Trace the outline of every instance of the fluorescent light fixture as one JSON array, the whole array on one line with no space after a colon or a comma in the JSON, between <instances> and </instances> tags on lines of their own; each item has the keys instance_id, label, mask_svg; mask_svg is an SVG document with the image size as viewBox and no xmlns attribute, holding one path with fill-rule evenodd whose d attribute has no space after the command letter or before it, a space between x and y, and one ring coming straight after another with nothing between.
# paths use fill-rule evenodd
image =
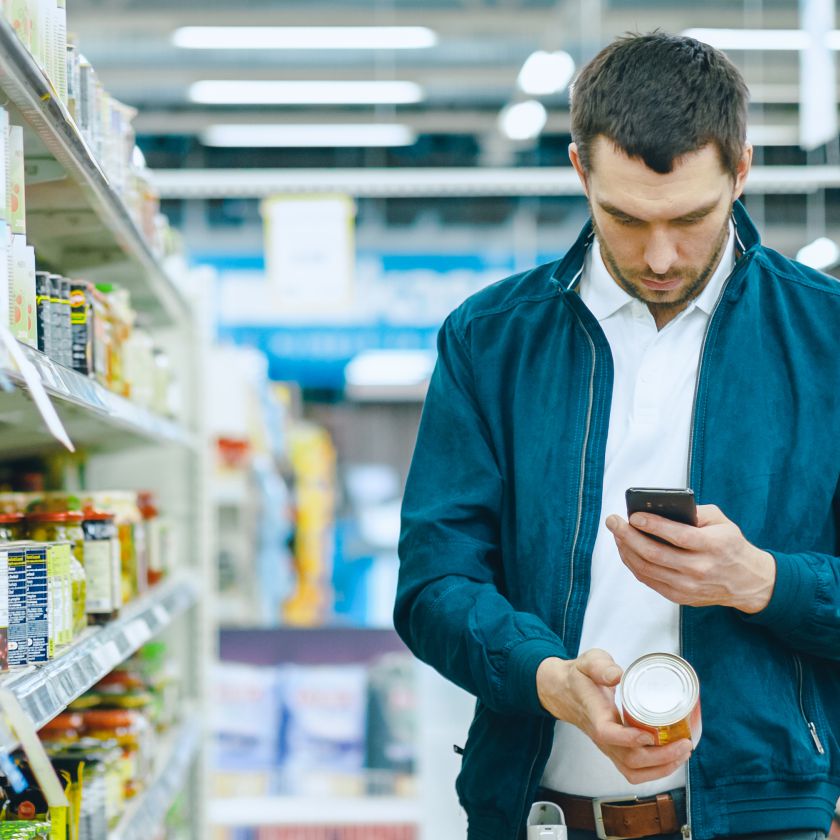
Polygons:
<instances>
[{"instance_id":1,"label":"fluorescent light fixture","mask_svg":"<svg viewBox=\"0 0 840 840\"><path fill-rule=\"evenodd\" d=\"M417 83L403 81L344 81L204 80L190 85L189 96L191 101L204 104L233 105L284 105L391 104L412 104L423 100L423 90Z\"/></svg>"},{"instance_id":2,"label":"fluorescent light fixture","mask_svg":"<svg viewBox=\"0 0 840 840\"><path fill-rule=\"evenodd\" d=\"M561 92L567 87L573 76L575 69L574 59L565 51L548 52L544 51L536 51L527 58L518 76L517 83L520 89L530 95L549 95Z\"/></svg>"},{"instance_id":3,"label":"fluorescent light fixture","mask_svg":"<svg viewBox=\"0 0 840 840\"><path fill-rule=\"evenodd\" d=\"M395 49L420 49L434 47L439 39L434 31L425 27L413 26L321 26L317 27L303 26L191 26L178 28L172 35L172 43L177 47L189 49L305 50L354 49L362 50Z\"/></svg>"},{"instance_id":4,"label":"fluorescent light fixture","mask_svg":"<svg viewBox=\"0 0 840 840\"><path fill-rule=\"evenodd\" d=\"M499 115L499 127L503 134L512 140L522 141L532 139L538 136L546 124L547 118L547 111L541 103L535 100L529 100L506 106Z\"/></svg>"},{"instance_id":5,"label":"fluorescent light fixture","mask_svg":"<svg viewBox=\"0 0 840 840\"><path fill-rule=\"evenodd\" d=\"M304 148L357 147L391 147L412 145L417 137L408 126L400 124L372 124L247 124L211 125L201 134L201 141L205 146L220 147Z\"/></svg>"},{"instance_id":6,"label":"fluorescent light fixture","mask_svg":"<svg viewBox=\"0 0 840 840\"><path fill-rule=\"evenodd\" d=\"M810 47L810 39L805 31L797 29L739 29L692 28L683 30L682 34L723 50L798 51ZM831 49L840 50L840 30L832 30L825 34L827 44Z\"/></svg>"},{"instance_id":7,"label":"fluorescent light fixture","mask_svg":"<svg viewBox=\"0 0 840 840\"><path fill-rule=\"evenodd\" d=\"M420 386L428 380L434 367L436 357L434 352L398 350L371 350L358 353L345 367L345 381L347 385L359 388L374 388Z\"/></svg>"},{"instance_id":8,"label":"fluorescent light fixture","mask_svg":"<svg viewBox=\"0 0 840 840\"><path fill-rule=\"evenodd\" d=\"M817 270L827 270L840 263L840 248L836 242L826 237L820 237L799 250L796 256L797 261Z\"/></svg>"}]
</instances>

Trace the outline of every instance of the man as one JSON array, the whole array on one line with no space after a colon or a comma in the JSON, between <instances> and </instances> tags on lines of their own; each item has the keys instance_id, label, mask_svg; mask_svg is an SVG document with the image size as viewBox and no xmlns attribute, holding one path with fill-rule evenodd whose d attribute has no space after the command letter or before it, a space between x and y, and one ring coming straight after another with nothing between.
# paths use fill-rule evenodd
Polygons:
<instances>
[{"instance_id":1,"label":"man","mask_svg":"<svg viewBox=\"0 0 840 840\"><path fill-rule=\"evenodd\" d=\"M472 840L517 840L533 801L550 799L563 807L572 838L666 836L705 838L771 833L780 838L815 838L827 833L840 782L840 284L763 247L739 199L753 155L745 139L747 92L742 77L723 54L692 39L657 33L617 39L583 69L573 91L571 158L590 205L591 220L563 259L498 283L467 300L444 324L404 501L395 625L414 653L478 698L457 784ZM679 653L696 668L701 686L703 733L696 749L686 740L653 747L649 734L622 724L614 694L624 668L648 652ZM698 528L639 513L625 522L623 495L627 486L692 487L700 503Z\"/></svg>"}]
</instances>

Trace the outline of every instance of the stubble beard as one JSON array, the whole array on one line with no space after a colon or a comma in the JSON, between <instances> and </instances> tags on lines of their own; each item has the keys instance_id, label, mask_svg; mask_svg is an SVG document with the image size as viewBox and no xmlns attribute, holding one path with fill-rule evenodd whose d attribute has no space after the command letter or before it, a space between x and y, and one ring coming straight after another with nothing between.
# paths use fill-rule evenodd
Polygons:
<instances>
[{"instance_id":1,"label":"stubble beard","mask_svg":"<svg viewBox=\"0 0 840 840\"><path fill-rule=\"evenodd\" d=\"M604 262L613 278L629 295L646 304L657 322L669 320L681 311L693 300L700 295L717 267L728 240L729 226L729 218L728 214L717 238L712 255L704 267L688 282L674 290L657 291L638 283L634 283L620 267L598 228L592 215L593 228L597 237ZM678 295L674 300L666 300L661 299L674 294Z\"/></svg>"}]
</instances>

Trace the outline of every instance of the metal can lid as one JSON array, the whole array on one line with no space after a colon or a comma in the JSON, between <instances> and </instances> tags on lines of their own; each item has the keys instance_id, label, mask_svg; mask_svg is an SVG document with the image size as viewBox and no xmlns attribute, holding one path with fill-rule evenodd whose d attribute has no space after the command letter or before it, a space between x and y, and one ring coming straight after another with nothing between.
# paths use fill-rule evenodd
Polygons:
<instances>
[{"instance_id":1,"label":"metal can lid","mask_svg":"<svg viewBox=\"0 0 840 840\"><path fill-rule=\"evenodd\" d=\"M655 653L640 657L626 669L621 681L621 694L623 707L632 717L641 723L657 726L665 726L682 720L692 711L699 698L699 681L695 671L687 661L673 654Z\"/></svg>"}]
</instances>

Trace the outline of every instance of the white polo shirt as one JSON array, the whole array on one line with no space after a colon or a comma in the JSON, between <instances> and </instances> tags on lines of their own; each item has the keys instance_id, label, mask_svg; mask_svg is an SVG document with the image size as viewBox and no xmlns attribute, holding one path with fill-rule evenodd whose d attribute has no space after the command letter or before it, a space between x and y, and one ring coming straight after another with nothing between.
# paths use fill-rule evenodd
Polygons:
<instances>
[{"instance_id":1,"label":"white polo shirt","mask_svg":"<svg viewBox=\"0 0 840 840\"><path fill-rule=\"evenodd\" d=\"M600 522L591 560L591 587L584 617L580 653L592 648L605 649L624 670L641 655L653 652L679 653L679 607L638 581L621 561L613 537L603 522L613 512L626 518L625 490L629 487L686 487L689 441L695 388L701 348L709 318L734 263L734 228L730 221L729 239L717 268L703 292L659 332L646 305L627 294L607 272L596 237L587 255L579 291L583 301L597 319L609 342L614 364L614 382L606 454ZM557 791L589 797L615 795L647 796L685 786L685 766L667 778L632 786L584 733L570 723L556 722L552 751L541 784Z\"/></svg>"}]
</instances>

